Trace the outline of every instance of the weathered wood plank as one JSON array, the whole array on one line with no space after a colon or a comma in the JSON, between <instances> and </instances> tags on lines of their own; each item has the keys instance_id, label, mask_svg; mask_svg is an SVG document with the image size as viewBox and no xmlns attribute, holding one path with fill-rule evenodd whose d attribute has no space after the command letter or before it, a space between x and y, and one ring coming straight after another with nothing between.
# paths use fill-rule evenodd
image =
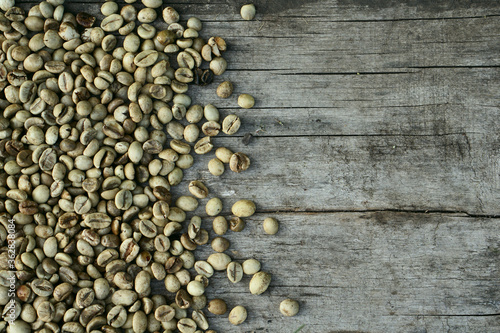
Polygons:
<instances>
[{"instance_id":1,"label":"weathered wood plank","mask_svg":"<svg viewBox=\"0 0 500 333\"><path fill-rule=\"evenodd\" d=\"M214 328L220 332L292 332L305 323L304 332L338 332L342 331L381 332L491 332L500 330L500 316L480 316L496 314L500 311L498 281L500 277L498 266L500 239L497 235L500 220L496 219L480 219L454 215L378 212L374 213L272 214L259 214L247 219L247 227L243 232L226 234L231 243L230 256L240 262L249 258L262 260L264 270L273 273L271 288L263 296L251 296L248 291L249 276L232 286L223 273L217 273L211 280L211 285L207 291L209 299L221 297L227 300L229 307L241 304L249 308L249 320L240 327L234 329L223 319L211 319ZM279 302L288 296L300 300L302 310L296 318L283 318L278 310ZM274 236L265 235L260 222L267 216L277 216L280 221L280 232ZM211 252L209 245L200 248L200 258L206 258ZM206 227L210 228L210 220L205 220ZM161 286L154 291L161 293Z\"/></svg>"},{"instance_id":2,"label":"weathered wood plank","mask_svg":"<svg viewBox=\"0 0 500 333\"><path fill-rule=\"evenodd\" d=\"M266 19L271 20L277 17L308 17L332 21L344 21L359 20L364 21L383 20L445 19L450 18L488 16L500 15L498 4L495 0L459 0L455 1L407 0L346 0L328 1L306 0L256 0L251 2L257 6L257 19ZM244 1L208 0L186 1L178 1L168 2L168 6L172 6L181 12L190 13L204 19L211 20L215 18L222 20L233 20L240 21L239 10ZM74 5L80 8L84 5L93 5L102 3L102 1L96 0L87 1L83 0L69 1L67 5ZM38 3L33 0L17 0L16 3ZM125 4L125 1L115 1L120 4Z\"/></svg>"},{"instance_id":3,"label":"weathered wood plank","mask_svg":"<svg viewBox=\"0 0 500 333\"><path fill-rule=\"evenodd\" d=\"M469 69L461 68L447 69L433 68L417 70L411 73L384 75L284 75L280 72L270 71L230 71L208 88L191 87L194 102L205 104L212 103L220 108L223 114L233 112L242 117L244 126L240 133L250 132L257 135L438 135L454 133L496 133L500 127L498 112L499 97L496 92L500 89L500 68L481 68ZM235 92L230 99L219 99L215 94L216 85L227 78L235 83ZM236 102L239 93L252 93L256 99L255 109L245 110L239 109Z\"/></svg>"},{"instance_id":4,"label":"weathered wood plank","mask_svg":"<svg viewBox=\"0 0 500 333\"><path fill-rule=\"evenodd\" d=\"M499 213L498 206L500 179L498 162L500 153L497 138L483 135L471 135L456 134L439 136L325 137L257 137L248 147L233 138L214 138L215 147L225 146L234 151L242 151L248 154L253 162L251 168L240 174L235 174L229 170L219 178L211 175L206 168L209 159L213 157L213 153L198 157L194 167L185 172L186 180L201 179L205 181L214 194L224 198L227 212L234 198L252 198L257 202L259 209L267 211L280 210L288 211L375 210L392 209L425 211L430 210L462 211L472 214L494 215ZM181 193L187 188L181 187L175 190Z\"/></svg>"},{"instance_id":5,"label":"weathered wood plank","mask_svg":"<svg viewBox=\"0 0 500 333\"><path fill-rule=\"evenodd\" d=\"M316 16L310 17L302 11L297 12L297 16L281 16L268 19L249 21L228 21L222 17L214 20L214 14L198 13L199 7L206 8L204 4L192 5L180 5L178 9L183 15L184 19L194 15L202 14L201 19L207 19L201 36L208 38L212 35L219 35L225 38L229 44L231 52L227 53L231 69L269 69L295 73L316 73L396 72L414 67L437 66L495 66L499 64L499 38L497 32L500 28L500 21L495 17L464 18L448 20L350 22L339 22L332 19L333 8L325 8L325 2L314 2L307 5L317 12ZM100 3L85 4L84 10L103 18L99 11ZM67 7L74 12L83 9L80 3L69 3ZM209 8L217 8L223 4L212 3ZM160 19L156 26L165 28ZM495 9L500 15L500 7Z\"/></svg>"}]
</instances>

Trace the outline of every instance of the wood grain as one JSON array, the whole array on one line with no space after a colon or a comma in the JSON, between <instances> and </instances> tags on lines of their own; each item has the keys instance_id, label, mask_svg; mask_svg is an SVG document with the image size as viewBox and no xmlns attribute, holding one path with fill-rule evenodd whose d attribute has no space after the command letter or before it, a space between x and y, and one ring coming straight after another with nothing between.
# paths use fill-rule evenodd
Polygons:
<instances>
[{"instance_id":1,"label":"wood grain","mask_svg":"<svg viewBox=\"0 0 500 333\"><path fill-rule=\"evenodd\" d=\"M214 139L215 145L246 153L252 158L252 167L241 175L227 171L220 179L209 174L205 167L213 154L198 157L194 167L185 171L185 183L174 189L174 195L187 194L187 180L203 179L213 194L223 199L225 216L236 199L249 198L256 201L259 213L247 220L247 227L241 234L229 233L232 257L239 261L253 257L262 261L264 269L274 274L270 290L260 297L250 295L247 289L249 277L232 287L222 273L211 280L208 298L224 297L230 306L246 305L250 319L240 327L231 327L225 318L210 317L211 326L219 332L294 332L301 327L304 333L365 332L500 332L499 257L500 120L498 116L500 71L500 2L491 0L403 0L341 0L335 1L255 0L258 11L256 21L242 21L237 12L244 1L213 0L179 1L167 3L180 11L183 21L194 14L204 22L203 38L218 35L227 39L229 70L209 88L189 90L195 103L218 105L222 115L236 113L244 120L240 132L233 137L221 136ZM288 296L300 300L302 310L296 318L283 318L278 311L279 302ZM68 1L69 11L98 14L100 1ZM235 94L228 100L217 99L214 87L227 78L235 83ZM282 225L277 236L264 235L259 224L267 216L275 216ZM240 110L235 103L238 93L252 93L258 102L253 110ZM245 132L255 136L248 146L241 142ZM197 253L203 259L211 253L207 245ZM204 215L204 199L197 211L188 215ZM158 281L153 292L167 294ZM25 9L37 2L19 1ZM211 220L204 219L207 229Z\"/></svg>"},{"instance_id":2,"label":"wood grain","mask_svg":"<svg viewBox=\"0 0 500 333\"><path fill-rule=\"evenodd\" d=\"M243 232L226 234L232 245L228 253L236 262L255 257L263 263L263 270L273 273L273 278L269 291L260 296L252 296L248 291L249 276L233 286L221 272L212 277L207 294L209 299L223 297L230 307L240 304L249 308L249 320L239 328L234 328L224 319L210 317L211 325L220 332L292 332L305 323L304 332L473 332L492 332L500 329L500 322L497 314L500 309L498 282L500 275L497 263L500 255L499 220L446 214L418 214L383 212L365 213L332 213L310 214L305 213L259 214L247 219L247 227ZM279 302L288 297L297 298L301 304L301 312L295 318L284 318L278 313ZM265 235L260 222L267 216L276 216L280 221L280 232L274 236ZM206 258L211 252L207 244L198 252L201 258ZM204 220L206 226L210 226L210 220ZM157 290L163 290L160 283Z\"/></svg>"}]
</instances>

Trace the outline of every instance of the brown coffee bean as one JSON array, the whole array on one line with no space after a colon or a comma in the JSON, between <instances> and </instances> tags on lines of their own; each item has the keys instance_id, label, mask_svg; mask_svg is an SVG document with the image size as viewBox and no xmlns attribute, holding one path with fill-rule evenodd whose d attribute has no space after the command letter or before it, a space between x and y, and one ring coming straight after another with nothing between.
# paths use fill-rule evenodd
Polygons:
<instances>
[{"instance_id":1,"label":"brown coffee bean","mask_svg":"<svg viewBox=\"0 0 500 333\"><path fill-rule=\"evenodd\" d=\"M176 294L175 298L175 302L179 308L183 309L187 309L188 308L191 306L192 300L191 296L188 294L186 290L182 289L180 289Z\"/></svg>"},{"instance_id":2,"label":"brown coffee bean","mask_svg":"<svg viewBox=\"0 0 500 333\"><path fill-rule=\"evenodd\" d=\"M86 28L88 28L92 27L95 22L96 18L88 13L81 12L76 15L76 20L78 24Z\"/></svg>"},{"instance_id":3,"label":"brown coffee bean","mask_svg":"<svg viewBox=\"0 0 500 333\"><path fill-rule=\"evenodd\" d=\"M245 227L245 222L239 217L232 217L229 222L229 229L235 232L241 232Z\"/></svg>"},{"instance_id":4,"label":"brown coffee bean","mask_svg":"<svg viewBox=\"0 0 500 333\"><path fill-rule=\"evenodd\" d=\"M231 170L238 173L247 170L249 167L251 162L247 155L244 154L244 153L238 152L234 154L231 157L229 164Z\"/></svg>"},{"instance_id":5,"label":"brown coffee bean","mask_svg":"<svg viewBox=\"0 0 500 333\"><path fill-rule=\"evenodd\" d=\"M24 201L19 204L19 210L22 214L29 215L33 215L37 213L38 213L38 205L37 203L33 201L27 200L28 201Z\"/></svg>"}]
</instances>

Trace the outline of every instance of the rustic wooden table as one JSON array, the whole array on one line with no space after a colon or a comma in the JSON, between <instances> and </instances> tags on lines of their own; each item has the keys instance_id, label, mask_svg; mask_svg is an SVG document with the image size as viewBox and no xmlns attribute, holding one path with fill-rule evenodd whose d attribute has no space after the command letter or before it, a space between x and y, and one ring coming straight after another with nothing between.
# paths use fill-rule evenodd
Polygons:
<instances>
[{"instance_id":1,"label":"rustic wooden table","mask_svg":"<svg viewBox=\"0 0 500 333\"><path fill-rule=\"evenodd\" d=\"M500 2L493 0L341 0L335 1L255 0L258 13L254 21L242 21L238 13L243 1L218 0L178 1L170 4L180 12L183 20L195 15L204 21L203 37L223 36L228 43L229 70L210 87L190 89L196 103L217 105L223 114L237 113L245 122L237 136L214 138L216 145L247 153L252 159L252 168L241 174L227 172L218 179L207 172L206 164L212 156L204 156L185 174L186 180L203 179L214 194L222 197L227 215L232 202L242 197L255 200L259 213L248 219L244 232L228 234L233 259L257 258L263 262L263 269L274 274L270 289L261 296L249 295L247 278L233 287L221 273L213 279L207 296L225 298L229 306L244 305L249 311L248 321L235 329L223 318L210 318L213 328L219 332L296 332L313 333L360 332L500 332L500 203L500 116ZM280 300L289 297L299 300L302 308L296 317L284 318L278 311ZM235 95L226 101L215 96L215 85L226 78L235 83ZM274 236L264 235L260 222L269 215L278 218L281 230ZM255 108L243 111L236 106L237 94L252 93L257 101ZM100 1L84 4L85 11L98 13ZM241 142L245 132L254 135L248 146ZM82 2L67 4L75 12L82 8ZM207 247L198 255L205 258L210 252ZM187 193L185 185L177 193ZM203 204L196 213L203 215Z\"/></svg>"}]
</instances>

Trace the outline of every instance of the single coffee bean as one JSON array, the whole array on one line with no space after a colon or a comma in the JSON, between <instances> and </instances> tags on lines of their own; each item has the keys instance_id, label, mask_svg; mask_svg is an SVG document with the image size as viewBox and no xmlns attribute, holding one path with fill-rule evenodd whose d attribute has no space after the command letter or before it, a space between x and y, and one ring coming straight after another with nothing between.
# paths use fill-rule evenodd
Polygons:
<instances>
[{"instance_id":1,"label":"single coffee bean","mask_svg":"<svg viewBox=\"0 0 500 333\"><path fill-rule=\"evenodd\" d=\"M261 271L255 274L254 274L250 282L249 287L251 293L255 295L259 295L265 292L268 288L271 281L271 274L264 272Z\"/></svg>"},{"instance_id":2,"label":"single coffee bean","mask_svg":"<svg viewBox=\"0 0 500 333\"><path fill-rule=\"evenodd\" d=\"M204 261L197 261L196 263L195 261L194 267L197 273L204 276L208 278L212 276L214 274L214 270L213 268L208 262Z\"/></svg>"},{"instance_id":3,"label":"single coffee bean","mask_svg":"<svg viewBox=\"0 0 500 333\"><path fill-rule=\"evenodd\" d=\"M218 235L223 235L227 232L228 226L228 224L226 218L222 216L217 216L219 217L215 217L213 221L213 228L214 232Z\"/></svg>"},{"instance_id":4,"label":"single coffee bean","mask_svg":"<svg viewBox=\"0 0 500 333\"><path fill-rule=\"evenodd\" d=\"M233 91L233 84L229 81L225 81L221 83L220 83L216 91L217 96L221 97L222 98L228 98L232 95Z\"/></svg>"},{"instance_id":5,"label":"single coffee bean","mask_svg":"<svg viewBox=\"0 0 500 333\"><path fill-rule=\"evenodd\" d=\"M208 164L208 169L211 174L215 176L219 176L223 174L225 169L224 166L224 165L218 158L214 158L210 160Z\"/></svg>"},{"instance_id":6,"label":"single coffee bean","mask_svg":"<svg viewBox=\"0 0 500 333\"><path fill-rule=\"evenodd\" d=\"M188 188L191 194L192 194L196 197L202 199L207 197L209 193L209 191L207 187L200 181L196 180L197 181L191 181L189 184Z\"/></svg>"},{"instance_id":7,"label":"single coffee bean","mask_svg":"<svg viewBox=\"0 0 500 333\"><path fill-rule=\"evenodd\" d=\"M243 323L246 319L247 317L247 313L246 309L242 306L236 306L230 311L229 316L228 318L230 323L234 325L239 325Z\"/></svg>"},{"instance_id":8,"label":"single coffee bean","mask_svg":"<svg viewBox=\"0 0 500 333\"><path fill-rule=\"evenodd\" d=\"M256 211L256 207L253 201L249 200L239 200L233 204L232 209L231 209L233 214L238 217L247 217L252 216L255 212Z\"/></svg>"},{"instance_id":9,"label":"single coffee bean","mask_svg":"<svg viewBox=\"0 0 500 333\"><path fill-rule=\"evenodd\" d=\"M205 286L204 288L203 284L198 281L192 281L188 283L186 289L188 293L192 296L199 296L203 295L205 291Z\"/></svg>"},{"instance_id":10,"label":"single coffee bean","mask_svg":"<svg viewBox=\"0 0 500 333\"><path fill-rule=\"evenodd\" d=\"M167 322L172 320L175 316L175 309L170 306L166 305L162 305L158 307L157 307L155 311L155 319L161 322Z\"/></svg>"},{"instance_id":11,"label":"single coffee bean","mask_svg":"<svg viewBox=\"0 0 500 333\"><path fill-rule=\"evenodd\" d=\"M208 311L216 315L222 315L226 313L227 311L227 306L225 301L221 299L212 299L208 304Z\"/></svg>"},{"instance_id":12,"label":"single coffee bean","mask_svg":"<svg viewBox=\"0 0 500 333\"><path fill-rule=\"evenodd\" d=\"M232 135L236 133L239 129L241 125L241 122L239 117L233 114L226 116L223 121L222 127L222 131L228 135Z\"/></svg>"},{"instance_id":13,"label":"single coffee bean","mask_svg":"<svg viewBox=\"0 0 500 333\"><path fill-rule=\"evenodd\" d=\"M206 213L210 216L215 216L219 214L222 210L223 207L222 202L219 198L212 198L207 202L206 207Z\"/></svg>"},{"instance_id":14,"label":"single coffee bean","mask_svg":"<svg viewBox=\"0 0 500 333\"><path fill-rule=\"evenodd\" d=\"M248 259L243 262L242 266L244 274L251 275L253 275L261 270L261 265L259 261L255 259Z\"/></svg>"},{"instance_id":15,"label":"single coffee bean","mask_svg":"<svg viewBox=\"0 0 500 333\"><path fill-rule=\"evenodd\" d=\"M207 262L212 266L214 270L219 271L221 271L226 270L228 265L231 261L231 259L227 254L223 253L215 253L211 255L207 258Z\"/></svg>"},{"instance_id":16,"label":"single coffee bean","mask_svg":"<svg viewBox=\"0 0 500 333\"><path fill-rule=\"evenodd\" d=\"M288 317L295 316L299 311L299 304L297 301L290 299L285 299L287 300L283 300L280 304L280 311L283 315Z\"/></svg>"},{"instance_id":17,"label":"single coffee bean","mask_svg":"<svg viewBox=\"0 0 500 333\"><path fill-rule=\"evenodd\" d=\"M231 262L227 267L227 276L229 280L233 283L236 283L240 281L243 277L243 270L242 265L236 262Z\"/></svg>"},{"instance_id":18,"label":"single coffee bean","mask_svg":"<svg viewBox=\"0 0 500 333\"><path fill-rule=\"evenodd\" d=\"M227 238L221 237L220 236L214 238L211 243L212 249L217 252L223 252L227 250L229 248L230 244L229 240L225 239Z\"/></svg>"},{"instance_id":19,"label":"single coffee bean","mask_svg":"<svg viewBox=\"0 0 500 333\"><path fill-rule=\"evenodd\" d=\"M256 11L255 6L252 4L246 4L241 7L240 12L241 17L245 20L251 20L255 17Z\"/></svg>"},{"instance_id":20,"label":"single coffee bean","mask_svg":"<svg viewBox=\"0 0 500 333\"><path fill-rule=\"evenodd\" d=\"M217 56L210 61L210 68L216 76L222 75L226 70L227 68L227 63L225 59L219 56Z\"/></svg>"},{"instance_id":21,"label":"single coffee bean","mask_svg":"<svg viewBox=\"0 0 500 333\"><path fill-rule=\"evenodd\" d=\"M238 105L243 108L248 109L253 107L255 103L254 97L248 94L241 94L238 98Z\"/></svg>"},{"instance_id":22,"label":"single coffee bean","mask_svg":"<svg viewBox=\"0 0 500 333\"><path fill-rule=\"evenodd\" d=\"M238 173L247 170L249 167L251 162L247 155L244 154L244 153L238 152L234 154L233 154L230 159L229 164L231 170Z\"/></svg>"},{"instance_id":23,"label":"single coffee bean","mask_svg":"<svg viewBox=\"0 0 500 333\"><path fill-rule=\"evenodd\" d=\"M273 235L277 233L279 229L279 225L277 220L273 218L267 217L269 218L265 218L263 222L263 228L266 233L270 235Z\"/></svg>"},{"instance_id":24,"label":"single coffee bean","mask_svg":"<svg viewBox=\"0 0 500 333\"><path fill-rule=\"evenodd\" d=\"M237 217L232 217L229 222L229 227L231 231L236 232L240 232L244 229L246 224L245 224L244 220L239 217L235 216Z\"/></svg>"}]
</instances>

